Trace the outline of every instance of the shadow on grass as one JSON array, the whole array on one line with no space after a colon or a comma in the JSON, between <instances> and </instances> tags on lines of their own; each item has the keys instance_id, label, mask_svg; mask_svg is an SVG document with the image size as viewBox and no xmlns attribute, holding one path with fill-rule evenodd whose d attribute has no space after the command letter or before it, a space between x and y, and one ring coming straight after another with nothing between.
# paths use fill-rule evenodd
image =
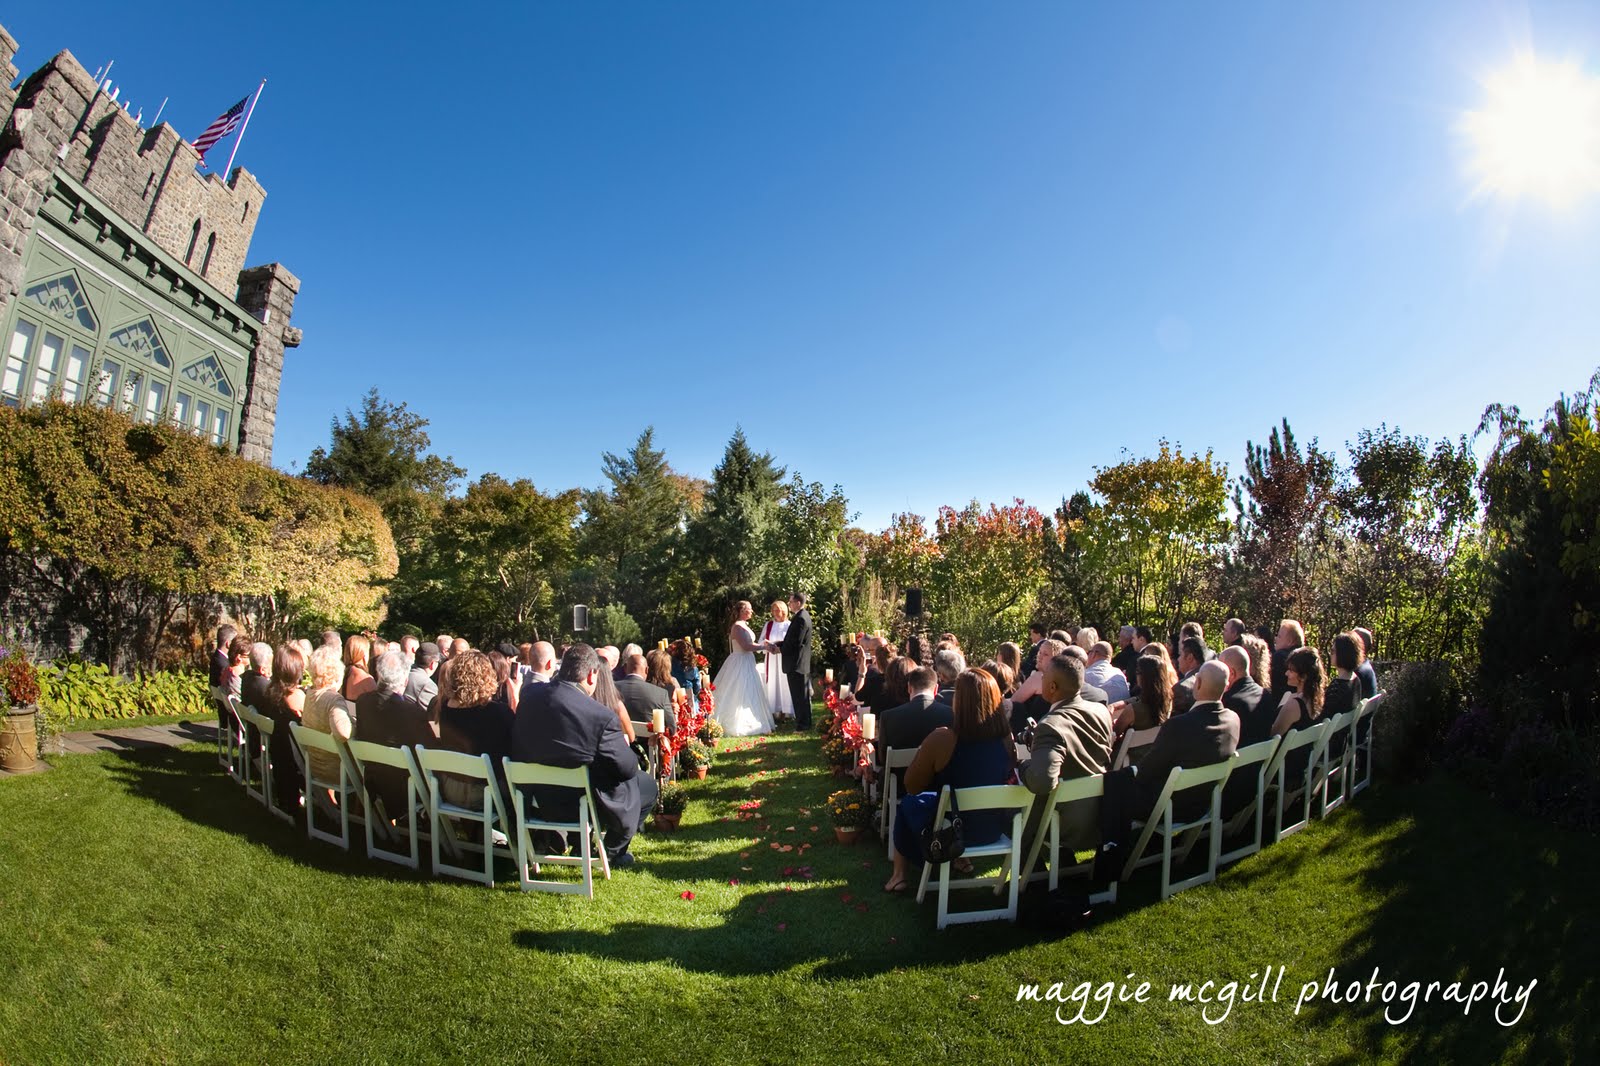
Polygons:
<instances>
[{"instance_id":1,"label":"shadow on grass","mask_svg":"<svg viewBox=\"0 0 1600 1066\"><path fill-rule=\"evenodd\" d=\"M1336 1013L1365 1015L1370 1047L1391 1039L1390 1056L1406 1062L1595 1061L1600 1057L1600 1031L1591 1005L1600 989L1594 946L1600 938L1600 911L1590 904L1600 873L1594 838L1566 833L1500 810L1490 798L1443 777L1401 793L1412 805L1401 811L1390 797L1366 796L1343 812L1345 831L1327 842L1326 849L1370 848L1377 853L1358 864L1349 888L1375 901L1369 922L1351 930L1339 953L1339 982L1368 981L1377 968L1379 982L1396 981L1396 1000L1410 982L1488 982L1491 990L1503 966L1508 998L1536 978L1525 1012L1513 1028L1495 1023L1493 993L1464 1016L1461 1003L1441 1001L1442 988L1398 1027L1385 1020L1381 1001L1368 1006L1322 1004L1308 1011L1313 1021L1332 1022ZM1270 848L1264 862L1249 864L1251 878L1276 876ZM1522 1004L1513 1003L1500 1012L1505 1021L1516 1019ZM1320 859L1313 851L1294 856L1296 862ZM1396 1001L1393 1016L1405 1016L1407 1004Z\"/></svg>"},{"instance_id":2,"label":"shadow on grass","mask_svg":"<svg viewBox=\"0 0 1600 1066\"><path fill-rule=\"evenodd\" d=\"M109 776L131 795L162 805L187 821L247 839L303 865L347 875L394 881L423 879L427 877L393 864L366 859L363 828L351 822L351 849L348 853L333 845L308 840L303 819L299 818L291 825L269 814L261 804L247 796L241 786L219 768L214 750L183 749L161 746L132 748L112 753L118 760L107 765ZM335 821L318 819L320 828L336 830ZM428 864L424 845L423 866Z\"/></svg>"}]
</instances>

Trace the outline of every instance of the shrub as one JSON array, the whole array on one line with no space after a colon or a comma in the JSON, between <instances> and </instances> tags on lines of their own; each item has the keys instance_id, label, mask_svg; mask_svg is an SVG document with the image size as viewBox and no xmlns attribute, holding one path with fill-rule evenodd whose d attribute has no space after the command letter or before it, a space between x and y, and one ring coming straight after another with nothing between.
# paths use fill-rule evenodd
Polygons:
<instances>
[{"instance_id":1,"label":"shrub","mask_svg":"<svg viewBox=\"0 0 1600 1066\"><path fill-rule=\"evenodd\" d=\"M833 793L828 797L827 804L832 823L839 828L861 828L871 823L872 815L872 807L862 792L855 789L845 789Z\"/></svg>"},{"instance_id":2,"label":"shrub","mask_svg":"<svg viewBox=\"0 0 1600 1066\"><path fill-rule=\"evenodd\" d=\"M58 721L131 718L149 715L209 717L213 713L206 675L190 671L156 673L128 678L115 675L103 664L76 660L63 660L40 672L40 707Z\"/></svg>"},{"instance_id":3,"label":"shrub","mask_svg":"<svg viewBox=\"0 0 1600 1066\"><path fill-rule=\"evenodd\" d=\"M669 781L662 784L655 809L657 813L672 816L680 815L684 812L689 799L687 789L681 784L675 781Z\"/></svg>"},{"instance_id":4,"label":"shrub","mask_svg":"<svg viewBox=\"0 0 1600 1066\"><path fill-rule=\"evenodd\" d=\"M1384 775L1402 779L1415 778L1424 773L1448 731L1462 713L1466 694L1456 674L1448 663L1436 661L1409 665L1398 671L1375 720L1373 740L1377 770Z\"/></svg>"}]
</instances>

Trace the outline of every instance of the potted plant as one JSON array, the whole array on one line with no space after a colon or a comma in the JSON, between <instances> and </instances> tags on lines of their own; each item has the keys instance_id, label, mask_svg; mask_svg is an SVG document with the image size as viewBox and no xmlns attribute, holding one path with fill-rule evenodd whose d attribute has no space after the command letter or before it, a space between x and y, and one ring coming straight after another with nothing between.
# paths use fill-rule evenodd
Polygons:
<instances>
[{"instance_id":1,"label":"potted plant","mask_svg":"<svg viewBox=\"0 0 1600 1066\"><path fill-rule=\"evenodd\" d=\"M829 764L834 776L848 776L856 761L855 750L844 737L834 736L827 739L823 745L823 753Z\"/></svg>"},{"instance_id":2,"label":"potted plant","mask_svg":"<svg viewBox=\"0 0 1600 1066\"><path fill-rule=\"evenodd\" d=\"M666 832L676 831L688 801L688 794L684 786L674 781L669 781L662 784L654 812L654 826L661 831Z\"/></svg>"},{"instance_id":3,"label":"potted plant","mask_svg":"<svg viewBox=\"0 0 1600 1066\"><path fill-rule=\"evenodd\" d=\"M845 789L833 793L828 797L827 805L834 828L836 840L841 844L853 846L859 841L862 829L871 822L872 810L863 793L854 789Z\"/></svg>"},{"instance_id":4,"label":"potted plant","mask_svg":"<svg viewBox=\"0 0 1600 1066\"><path fill-rule=\"evenodd\" d=\"M685 770L690 773L697 779L705 779L713 758L713 749L697 737L690 737L682 749L682 758Z\"/></svg>"},{"instance_id":5,"label":"potted plant","mask_svg":"<svg viewBox=\"0 0 1600 1066\"><path fill-rule=\"evenodd\" d=\"M37 717L40 689L37 671L20 648L0 649L0 708L4 708L4 721L0 733L0 769L19 773L34 770L38 765L39 739L37 727Z\"/></svg>"},{"instance_id":6,"label":"potted plant","mask_svg":"<svg viewBox=\"0 0 1600 1066\"><path fill-rule=\"evenodd\" d=\"M714 718L708 717L701 724L696 733L697 739L714 750L718 740L725 735L724 727Z\"/></svg>"}]
</instances>

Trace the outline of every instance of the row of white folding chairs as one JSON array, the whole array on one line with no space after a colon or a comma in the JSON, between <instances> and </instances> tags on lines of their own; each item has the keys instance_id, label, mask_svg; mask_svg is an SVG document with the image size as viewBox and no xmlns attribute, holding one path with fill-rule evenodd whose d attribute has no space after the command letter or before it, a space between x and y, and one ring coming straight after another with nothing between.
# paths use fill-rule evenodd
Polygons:
<instances>
[{"instance_id":1,"label":"row of white folding chairs","mask_svg":"<svg viewBox=\"0 0 1600 1066\"><path fill-rule=\"evenodd\" d=\"M1226 761L1208 766L1172 769L1148 817L1133 824L1139 835L1119 878L1126 881L1137 868L1158 863L1162 866L1161 898L1165 900L1178 891L1214 880L1220 867L1259 852L1264 845L1269 794L1274 798L1272 840L1294 833L1308 824L1317 798L1323 817L1371 782L1371 719L1381 704L1382 694L1312 727L1242 748ZM940 866L937 926L1001 918L1015 920L1019 891L1031 882L1047 878L1050 890L1057 889L1061 875L1091 876L1094 860L1065 865L1061 828L1064 811L1071 806L1103 798L1103 775L1060 782L1052 794L1024 861L1019 850L1024 824L1035 797L1021 785L942 790L933 825L943 825L953 799L962 813L995 810L1013 813L1013 831L993 844L966 850L965 857L1002 858L999 875L955 878L949 863ZM949 889L990 884L997 893L1010 887L1008 906L974 911L950 912ZM1228 782L1237 774L1255 775L1252 800L1223 821L1222 798ZM1175 818L1174 797L1192 788L1210 788L1206 813L1184 822ZM1183 863L1201 838L1208 844L1206 869L1177 883L1172 880L1174 858ZM1308 748L1304 768L1290 777L1290 756ZM1112 902L1117 898L1117 884L1112 882L1090 902ZM931 864L925 864L917 898L923 901L932 875ZM1161 854L1146 856L1152 837L1161 836ZM1033 872L1047 846L1048 872ZM886 797L893 796L893 776L885 770ZM1241 837L1241 845L1224 853L1224 841ZM1300 818L1286 824L1286 812L1300 806ZM1332 742L1342 734L1348 741L1336 755ZM892 810L884 822L892 834Z\"/></svg>"},{"instance_id":2,"label":"row of white folding chairs","mask_svg":"<svg viewBox=\"0 0 1600 1066\"><path fill-rule=\"evenodd\" d=\"M290 722L290 733L307 782L303 808L308 839L329 842L349 851L352 819L363 825L367 856L420 870L420 840L428 839L433 873L493 884L496 854L514 860L521 889L592 895L594 870L609 880L610 873L587 767L569 769L503 760L504 777L515 798L519 786L554 786L580 791L576 819L559 821L530 816L523 801L504 802L490 757L424 747L392 747L355 739L347 740ZM292 823L294 815L277 804L274 797L270 742L276 723L228 697L225 705L234 719L244 754L232 764L241 768L246 791L276 815ZM405 811L390 813L366 785L366 770L373 764L406 773ZM470 807L449 801L443 792L441 774L467 780L482 789L481 806ZM535 832L577 833L579 845L576 855L552 854L537 848ZM541 865L579 867L582 882L538 879ZM337 760L337 775L318 774L314 751ZM455 829L459 824L477 827L481 842L458 839ZM338 823L338 833L317 825L318 811ZM247 740L246 722L256 728L259 739L253 752ZM458 862L466 851L482 856L481 866ZM515 846L496 842L497 829L508 837L515 832ZM251 772L252 762L261 776L259 789Z\"/></svg>"}]
</instances>

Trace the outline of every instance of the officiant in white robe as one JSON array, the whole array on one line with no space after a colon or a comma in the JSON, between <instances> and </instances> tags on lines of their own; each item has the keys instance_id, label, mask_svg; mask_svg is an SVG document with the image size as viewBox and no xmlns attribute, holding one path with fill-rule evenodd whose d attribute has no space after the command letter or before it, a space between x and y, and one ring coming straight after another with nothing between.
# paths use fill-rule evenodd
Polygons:
<instances>
[{"instance_id":1,"label":"officiant in white robe","mask_svg":"<svg viewBox=\"0 0 1600 1066\"><path fill-rule=\"evenodd\" d=\"M770 651L765 656L761 671L770 707L775 717L794 717L791 692L783 668L782 654ZM780 645L789 628L788 605L778 599L771 604L771 618L765 625L760 635L761 641Z\"/></svg>"}]
</instances>

